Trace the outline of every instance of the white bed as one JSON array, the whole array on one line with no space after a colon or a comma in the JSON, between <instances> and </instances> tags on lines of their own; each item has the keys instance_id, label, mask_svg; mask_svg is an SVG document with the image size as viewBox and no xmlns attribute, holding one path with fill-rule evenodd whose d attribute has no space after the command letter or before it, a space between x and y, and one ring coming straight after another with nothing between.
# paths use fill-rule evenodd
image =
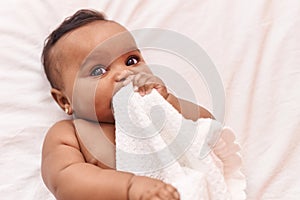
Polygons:
<instances>
[{"instance_id":1,"label":"white bed","mask_svg":"<svg viewBox=\"0 0 300 200\"><path fill-rule=\"evenodd\" d=\"M40 59L44 39L63 19L81 8L91 8L106 12L108 18L119 22L130 30L148 27L169 29L182 34L197 42L208 54L215 64L224 84L226 96L226 109L225 124L233 128L242 147L242 153L244 160L243 170L247 178L247 191L248 199L300 199L300 105L300 0L279 1L257 0L250 1L192 0L188 1L180 0L155 1L145 0L79 0L75 2L52 0L38 1L13 0L0 2L0 14L0 82L0 153L0 199L21 199L25 200L40 199L54 199L43 184L40 174L40 155L43 139L48 128L56 121L67 117L52 101L49 91L49 85L44 76ZM203 104L210 107L209 101L203 100Z\"/></svg>"}]
</instances>

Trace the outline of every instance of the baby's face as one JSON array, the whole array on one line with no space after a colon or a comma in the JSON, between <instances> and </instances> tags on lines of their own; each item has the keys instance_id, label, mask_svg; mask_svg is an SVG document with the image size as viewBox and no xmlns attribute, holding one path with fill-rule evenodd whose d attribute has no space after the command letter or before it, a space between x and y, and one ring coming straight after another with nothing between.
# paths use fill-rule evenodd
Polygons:
<instances>
[{"instance_id":1,"label":"baby's face","mask_svg":"<svg viewBox=\"0 0 300 200\"><path fill-rule=\"evenodd\" d=\"M65 66L62 75L64 86L63 91L71 102L72 108L76 117L95 121L113 123L114 121L111 105L113 95L123 86L124 82L129 75L137 72L152 73L146 65L140 52L137 48L134 40L130 34L125 28L115 22L98 21L86 25L73 31L69 34L63 37L57 44L56 48L60 48L62 62Z\"/></svg>"}]
</instances>

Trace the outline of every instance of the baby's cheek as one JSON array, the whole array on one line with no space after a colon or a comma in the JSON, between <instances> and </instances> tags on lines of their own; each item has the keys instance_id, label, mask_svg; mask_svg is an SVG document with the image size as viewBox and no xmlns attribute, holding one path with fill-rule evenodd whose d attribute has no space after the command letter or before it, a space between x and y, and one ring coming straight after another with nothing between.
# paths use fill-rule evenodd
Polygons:
<instances>
[{"instance_id":1,"label":"baby's cheek","mask_svg":"<svg viewBox=\"0 0 300 200\"><path fill-rule=\"evenodd\" d=\"M76 116L78 117L90 119L96 119L96 114L94 108L94 96L96 88L96 84L90 81L85 80L80 78L76 81L74 89L73 90L73 94L72 98L73 102L73 109Z\"/></svg>"},{"instance_id":2,"label":"baby's cheek","mask_svg":"<svg viewBox=\"0 0 300 200\"><path fill-rule=\"evenodd\" d=\"M111 106L112 100L112 94L110 93L105 95L105 93L102 93L102 95L99 94L102 92L97 92L95 96L94 103L94 112L96 112L97 120L97 121L102 122L114 123L114 119L112 111L112 104Z\"/></svg>"}]
</instances>

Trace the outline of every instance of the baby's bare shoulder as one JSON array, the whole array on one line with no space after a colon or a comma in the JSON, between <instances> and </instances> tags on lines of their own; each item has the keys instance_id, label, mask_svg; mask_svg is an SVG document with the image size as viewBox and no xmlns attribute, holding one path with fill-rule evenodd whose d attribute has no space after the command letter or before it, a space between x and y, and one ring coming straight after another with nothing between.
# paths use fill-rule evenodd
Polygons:
<instances>
[{"instance_id":1,"label":"baby's bare shoulder","mask_svg":"<svg viewBox=\"0 0 300 200\"><path fill-rule=\"evenodd\" d=\"M79 144L76 135L74 126L72 120L61 120L63 121L56 122L48 131L44 141L44 147L49 147L47 148L51 149L56 146L61 145L65 145L77 148L78 150L79 148Z\"/></svg>"},{"instance_id":2,"label":"baby's bare shoulder","mask_svg":"<svg viewBox=\"0 0 300 200\"><path fill-rule=\"evenodd\" d=\"M45 183L52 192L54 193L58 192L56 190L61 183L63 179L61 179L63 170L70 166L74 166L77 164L85 163L83 156L80 151L79 143L76 136L75 131L73 124L71 120L64 120L54 124L49 130L44 140L43 148L42 153L42 161L41 170L43 179Z\"/></svg>"}]
</instances>

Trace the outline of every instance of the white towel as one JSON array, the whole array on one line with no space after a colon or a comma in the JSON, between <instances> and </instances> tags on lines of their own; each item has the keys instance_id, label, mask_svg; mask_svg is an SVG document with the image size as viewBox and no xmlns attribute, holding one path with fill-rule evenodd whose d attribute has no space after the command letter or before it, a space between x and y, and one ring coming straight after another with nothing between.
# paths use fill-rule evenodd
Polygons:
<instances>
[{"instance_id":1,"label":"white towel","mask_svg":"<svg viewBox=\"0 0 300 200\"><path fill-rule=\"evenodd\" d=\"M245 179L243 175L240 171L241 161L239 153L239 147L235 142L235 137L233 133L230 129L222 127L217 121L208 119L200 119L196 122L184 119L180 113L176 110L155 90L143 97L133 91L132 86L126 86L115 95L113 101L113 107L116 124L116 166L117 170L131 172L137 174L157 178L171 184L177 188L183 200L218 199L216 200L229 199L245 199ZM214 146L213 152L210 148Z\"/></svg>"}]
</instances>

